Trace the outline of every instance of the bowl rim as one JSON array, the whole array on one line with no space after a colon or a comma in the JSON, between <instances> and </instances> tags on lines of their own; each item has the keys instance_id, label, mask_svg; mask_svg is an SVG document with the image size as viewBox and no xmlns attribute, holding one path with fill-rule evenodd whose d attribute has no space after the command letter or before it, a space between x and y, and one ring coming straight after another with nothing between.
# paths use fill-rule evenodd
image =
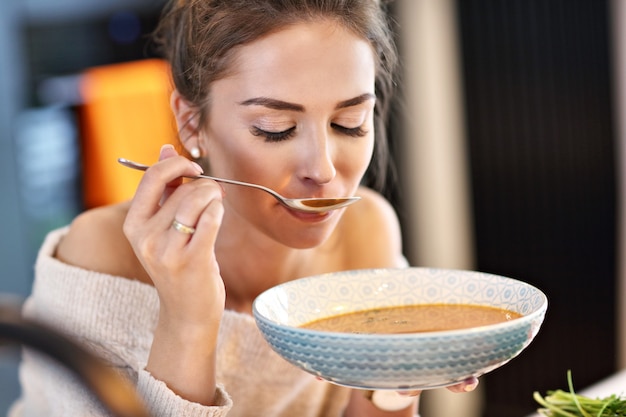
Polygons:
<instances>
[{"instance_id":1,"label":"bowl rim","mask_svg":"<svg viewBox=\"0 0 626 417\"><path fill-rule=\"evenodd\" d=\"M546 315L548 304L548 299L545 293L537 287L524 281L496 274L472 270L424 267L405 267L403 268L376 268L340 271L302 277L275 286L264 291L255 298L252 307L252 312L255 320L264 322L274 327L286 330L292 333L300 333L308 335L319 335L320 337L340 339L359 339L368 340L386 338L397 340L412 339L451 338L461 334L465 335L472 334L479 335L517 324L528 324ZM470 273L480 276L494 277L521 284L537 292L542 301L534 311L520 317L498 323L459 329L421 332L405 333L349 333L305 328L286 324L268 318L260 313L257 304L261 303L265 294L282 287L286 287L300 281L307 280L313 281L322 277L348 275L358 272L369 273L383 273L387 271L399 271L408 269L418 271L442 273L448 272L452 273L457 272ZM485 304L459 303L465 304L485 306Z\"/></svg>"}]
</instances>

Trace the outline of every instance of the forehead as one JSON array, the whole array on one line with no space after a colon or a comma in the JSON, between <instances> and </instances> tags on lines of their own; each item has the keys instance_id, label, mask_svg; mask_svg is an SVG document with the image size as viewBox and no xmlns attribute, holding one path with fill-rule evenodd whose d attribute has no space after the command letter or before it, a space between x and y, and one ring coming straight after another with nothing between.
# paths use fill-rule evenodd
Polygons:
<instances>
[{"instance_id":1,"label":"forehead","mask_svg":"<svg viewBox=\"0 0 626 417\"><path fill-rule=\"evenodd\" d=\"M262 96L276 96L286 100L297 100L304 95L350 98L366 93L374 93L375 71L375 55L369 42L336 23L328 21L314 21L293 25L238 48L234 52L230 75L224 79L216 82L215 88L230 87L229 91Z\"/></svg>"}]
</instances>

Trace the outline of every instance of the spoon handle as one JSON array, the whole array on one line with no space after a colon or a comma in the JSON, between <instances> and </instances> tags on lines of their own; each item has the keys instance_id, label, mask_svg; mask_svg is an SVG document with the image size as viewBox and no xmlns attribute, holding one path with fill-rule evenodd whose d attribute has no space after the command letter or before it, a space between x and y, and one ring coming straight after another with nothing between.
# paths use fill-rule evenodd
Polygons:
<instances>
[{"instance_id":1,"label":"spoon handle","mask_svg":"<svg viewBox=\"0 0 626 417\"><path fill-rule=\"evenodd\" d=\"M195 179L209 179L218 182L226 183L230 184L250 187L260 189L265 191L273 195L277 195L274 191L261 185L243 182L235 180L226 179L205 175L197 175L195 176L186 176L186 178ZM123 165L130 168L143 171L146 171L150 166L143 164L123 158L118 158L118 162Z\"/></svg>"},{"instance_id":2,"label":"spoon handle","mask_svg":"<svg viewBox=\"0 0 626 417\"><path fill-rule=\"evenodd\" d=\"M261 185L233 180L214 177L206 175L199 175L195 176L186 176L186 178L195 179L203 178L204 179L210 179L219 182L248 187L255 188L266 192L273 196L279 203L289 208L310 213L321 213L337 209L352 204L361 198L357 196L337 198L308 198L298 199L286 198L275 191L271 189ZM130 168L145 171L150 167L124 158L118 158L118 162L123 165Z\"/></svg>"}]
</instances>

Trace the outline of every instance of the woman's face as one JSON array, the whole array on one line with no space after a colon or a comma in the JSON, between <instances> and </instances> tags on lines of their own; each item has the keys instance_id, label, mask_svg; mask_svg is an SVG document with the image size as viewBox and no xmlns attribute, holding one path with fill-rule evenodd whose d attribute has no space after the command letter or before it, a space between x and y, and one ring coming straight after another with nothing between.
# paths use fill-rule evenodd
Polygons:
<instances>
[{"instance_id":1,"label":"woman's face","mask_svg":"<svg viewBox=\"0 0 626 417\"><path fill-rule=\"evenodd\" d=\"M234 69L228 77L211 84L207 126L201 132L202 147L209 160L212 175L261 184L291 198L353 196L371 159L374 142L374 127L373 123L375 71L374 55L369 43L336 24L324 20L295 25L238 48L234 56ZM233 216L240 225L244 219L277 241L293 247L315 247L330 235L344 209L323 214L309 214L290 210L280 205L270 196L261 191L225 185L227 216Z\"/></svg>"}]
</instances>

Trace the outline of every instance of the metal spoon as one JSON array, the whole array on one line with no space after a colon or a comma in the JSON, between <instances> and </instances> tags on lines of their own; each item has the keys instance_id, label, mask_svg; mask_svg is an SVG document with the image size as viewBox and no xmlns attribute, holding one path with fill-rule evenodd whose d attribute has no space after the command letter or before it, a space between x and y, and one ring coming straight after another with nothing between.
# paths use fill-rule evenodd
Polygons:
<instances>
[{"instance_id":1,"label":"metal spoon","mask_svg":"<svg viewBox=\"0 0 626 417\"><path fill-rule=\"evenodd\" d=\"M284 197L273 190L261 185L220 178L204 175L200 175L193 177L188 177L194 179L201 179L199 178L210 179L219 182L230 184L250 187L259 189L270 194L286 207L304 212L317 213L321 213L341 208L360 200L360 197L317 198L307 198L297 199ZM122 158L118 158L118 162L127 167L143 171L147 170L149 166Z\"/></svg>"}]
</instances>

